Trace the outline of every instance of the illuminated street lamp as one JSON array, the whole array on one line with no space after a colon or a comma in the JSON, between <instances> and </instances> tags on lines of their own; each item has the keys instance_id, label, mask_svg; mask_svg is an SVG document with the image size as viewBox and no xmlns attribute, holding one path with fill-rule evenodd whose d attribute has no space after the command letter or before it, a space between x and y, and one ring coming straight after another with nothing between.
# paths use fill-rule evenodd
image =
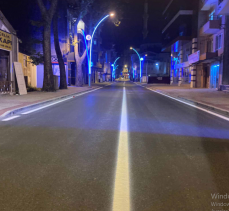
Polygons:
<instances>
[{"instance_id":1,"label":"illuminated street lamp","mask_svg":"<svg viewBox=\"0 0 229 211\"><path fill-rule=\"evenodd\" d=\"M93 40L95 33L98 27L103 21L109 17L112 17L116 14L112 13L106 16L102 19L101 19L97 25L96 26L93 32L91 37L90 48L89 63L89 68L88 77L89 75L88 79L89 87L91 87L91 73L92 61L91 63L92 58L92 54Z\"/></svg>"},{"instance_id":2,"label":"illuminated street lamp","mask_svg":"<svg viewBox=\"0 0 229 211\"><path fill-rule=\"evenodd\" d=\"M119 65L115 66L116 62L121 58L119 56L115 61L113 65L112 64L113 68L113 75L112 73L114 79L114 73L118 66Z\"/></svg>"},{"instance_id":3,"label":"illuminated street lamp","mask_svg":"<svg viewBox=\"0 0 229 211\"><path fill-rule=\"evenodd\" d=\"M136 51L138 50L136 50L132 47L130 47L130 50L134 50L138 56L139 57L140 65L140 84L142 81L142 68L141 61L145 60L144 59L140 57L139 53Z\"/></svg>"}]
</instances>

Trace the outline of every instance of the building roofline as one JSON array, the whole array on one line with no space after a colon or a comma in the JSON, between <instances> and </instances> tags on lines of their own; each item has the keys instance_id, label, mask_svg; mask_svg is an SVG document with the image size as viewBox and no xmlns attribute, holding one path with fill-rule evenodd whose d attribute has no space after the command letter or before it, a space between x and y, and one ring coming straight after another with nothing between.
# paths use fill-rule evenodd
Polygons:
<instances>
[{"instance_id":1,"label":"building roofline","mask_svg":"<svg viewBox=\"0 0 229 211\"><path fill-rule=\"evenodd\" d=\"M10 32L11 33L15 35L16 35L16 32L12 26L8 21L0 9L0 20L2 20L2 21L6 27Z\"/></svg>"},{"instance_id":2,"label":"building roofline","mask_svg":"<svg viewBox=\"0 0 229 211\"><path fill-rule=\"evenodd\" d=\"M193 10L180 10L171 20L165 27L162 31L162 34L166 31L173 22L181 15L193 15Z\"/></svg>"}]
</instances>

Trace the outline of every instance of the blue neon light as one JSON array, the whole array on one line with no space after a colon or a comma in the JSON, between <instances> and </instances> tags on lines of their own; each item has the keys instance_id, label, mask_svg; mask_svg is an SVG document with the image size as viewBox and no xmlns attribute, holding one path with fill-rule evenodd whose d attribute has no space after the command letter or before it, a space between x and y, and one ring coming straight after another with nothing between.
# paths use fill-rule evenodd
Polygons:
<instances>
[{"instance_id":1,"label":"blue neon light","mask_svg":"<svg viewBox=\"0 0 229 211\"><path fill-rule=\"evenodd\" d=\"M178 40L174 45L174 52L178 52L178 48L179 42Z\"/></svg>"},{"instance_id":2,"label":"blue neon light","mask_svg":"<svg viewBox=\"0 0 229 211\"><path fill-rule=\"evenodd\" d=\"M140 79L142 77L142 73L141 62L141 58L138 52L133 48L133 49L137 54L139 58L140 62Z\"/></svg>"},{"instance_id":3,"label":"blue neon light","mask_svg":"<svg viewBox=\"0 0 229 211\"><path fill-rule=\"evenodd\" d=\"M112 73L113 77L114 79L115 72L117 68L119 65L115 66L116 62L121 58L119 56L115 61L113 65L113 72L112 70L113 74Z\"/></svg>"},{"instance_id":4,"label":"blue neon light","mask_svg":"<svg viewBox=\"0 0 229 211\"><path fill-rule=\"evenodd\" d=\"M89 56L89 52L87 44L86 36L84 31L85 30L81 29L83 33L85 44L87 54L88 62L88 68L90 65Z\"/></svg>"},{"instance_id":5,"label":"blue neon light","mask_svg":"<svg viewBox=\"0 0 229 211\"><path fill-rule=\"evenodd\" d=\"M92 48L93 44L92 46L94 35L98 27L104 20L110 16L111 15L108 15L106 16L98 23L93 32L92 37L90 44L90 57L89 64L91 64L91 61L92 57L91 59L92 55ZM89 74L91 74L91 65L89 65Z\"/></svg>"}]
</instances>

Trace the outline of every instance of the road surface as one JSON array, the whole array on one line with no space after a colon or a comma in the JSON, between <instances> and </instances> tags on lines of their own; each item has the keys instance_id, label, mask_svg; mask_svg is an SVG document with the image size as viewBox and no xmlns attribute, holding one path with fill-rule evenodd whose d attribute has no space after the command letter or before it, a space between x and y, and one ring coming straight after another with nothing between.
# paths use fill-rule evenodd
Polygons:
<instances>
[{"instance_id":1,"label":"road surface","mask_svg":"<svg viewBox=\"0 0 229 211\"><path fill-rule=\"evenodd\" d=\"M114 84L61 103L26 114L20 114L8 121L0 121L0 210L9 211L127 211L190 211L207 211L218 210L217 203L229 203L229 199L215 199L217 193L222 195L229 194L229 121L156 93L135 84L122 82ZM229 206L223 206L224 210L229 210Z\"/></svg>"}]
</instances>

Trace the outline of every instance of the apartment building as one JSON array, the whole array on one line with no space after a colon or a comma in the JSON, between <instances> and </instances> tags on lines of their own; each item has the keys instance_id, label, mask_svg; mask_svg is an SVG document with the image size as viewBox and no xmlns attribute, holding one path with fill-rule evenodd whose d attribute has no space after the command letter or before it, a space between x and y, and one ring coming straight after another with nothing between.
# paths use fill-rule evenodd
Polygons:
<instances>
[{"instance_id":1,"label":"apartment building","mask_svg":"<svg viewBox=\"0 0 229 211\"><path fill-rule=\"evenodd\" d=\"M219 4L219 0L199 0L198 27L198 36L197 43L198 51L196 59L191 63L196 66L196 87L205 88L212 88L219 89L222 83L223 73L223 60L224 50L225 28L225 15L218 13L217 9ZM189 57L195 57L193 54Z\"/></svg>"},{"instance_id":2,"label":"apartment building","mask_svg":"<svg viewBox=\"0 0 229 211\"><path fill-rule=\"evenodd\" d=\"M229 72L228 70L229 64L228 60L229 52L226 54L228 47L225 42L226 42L227 16L229 13L229 0L202 0L185 2L177 0L171 0L163 13L163 16L165 20L165 26L162 32L164 45L164 51L171 51L171 84L176 84L179 86L187 86L193 88L203 88L226 89L229 82Z\"/></svg>"},{"instance_id":3,"label":"apartment building","mask_svg":"<svg viewBox=\"0 0 229 211\"><path fill-rule=\"evenodd\" d=\"M167 52L171 53L170 78L170 83L174 85L175 84L179 86L184 85L195 87L195 67L189 64L189 55L196 52L197 48L196 43L197 38L198 12L198 0L189 1L177 0L171 0L165 9L163 13L164 23L164 27L162 31L163 45L162 52Z\"/></svg>"}]
</instances>

